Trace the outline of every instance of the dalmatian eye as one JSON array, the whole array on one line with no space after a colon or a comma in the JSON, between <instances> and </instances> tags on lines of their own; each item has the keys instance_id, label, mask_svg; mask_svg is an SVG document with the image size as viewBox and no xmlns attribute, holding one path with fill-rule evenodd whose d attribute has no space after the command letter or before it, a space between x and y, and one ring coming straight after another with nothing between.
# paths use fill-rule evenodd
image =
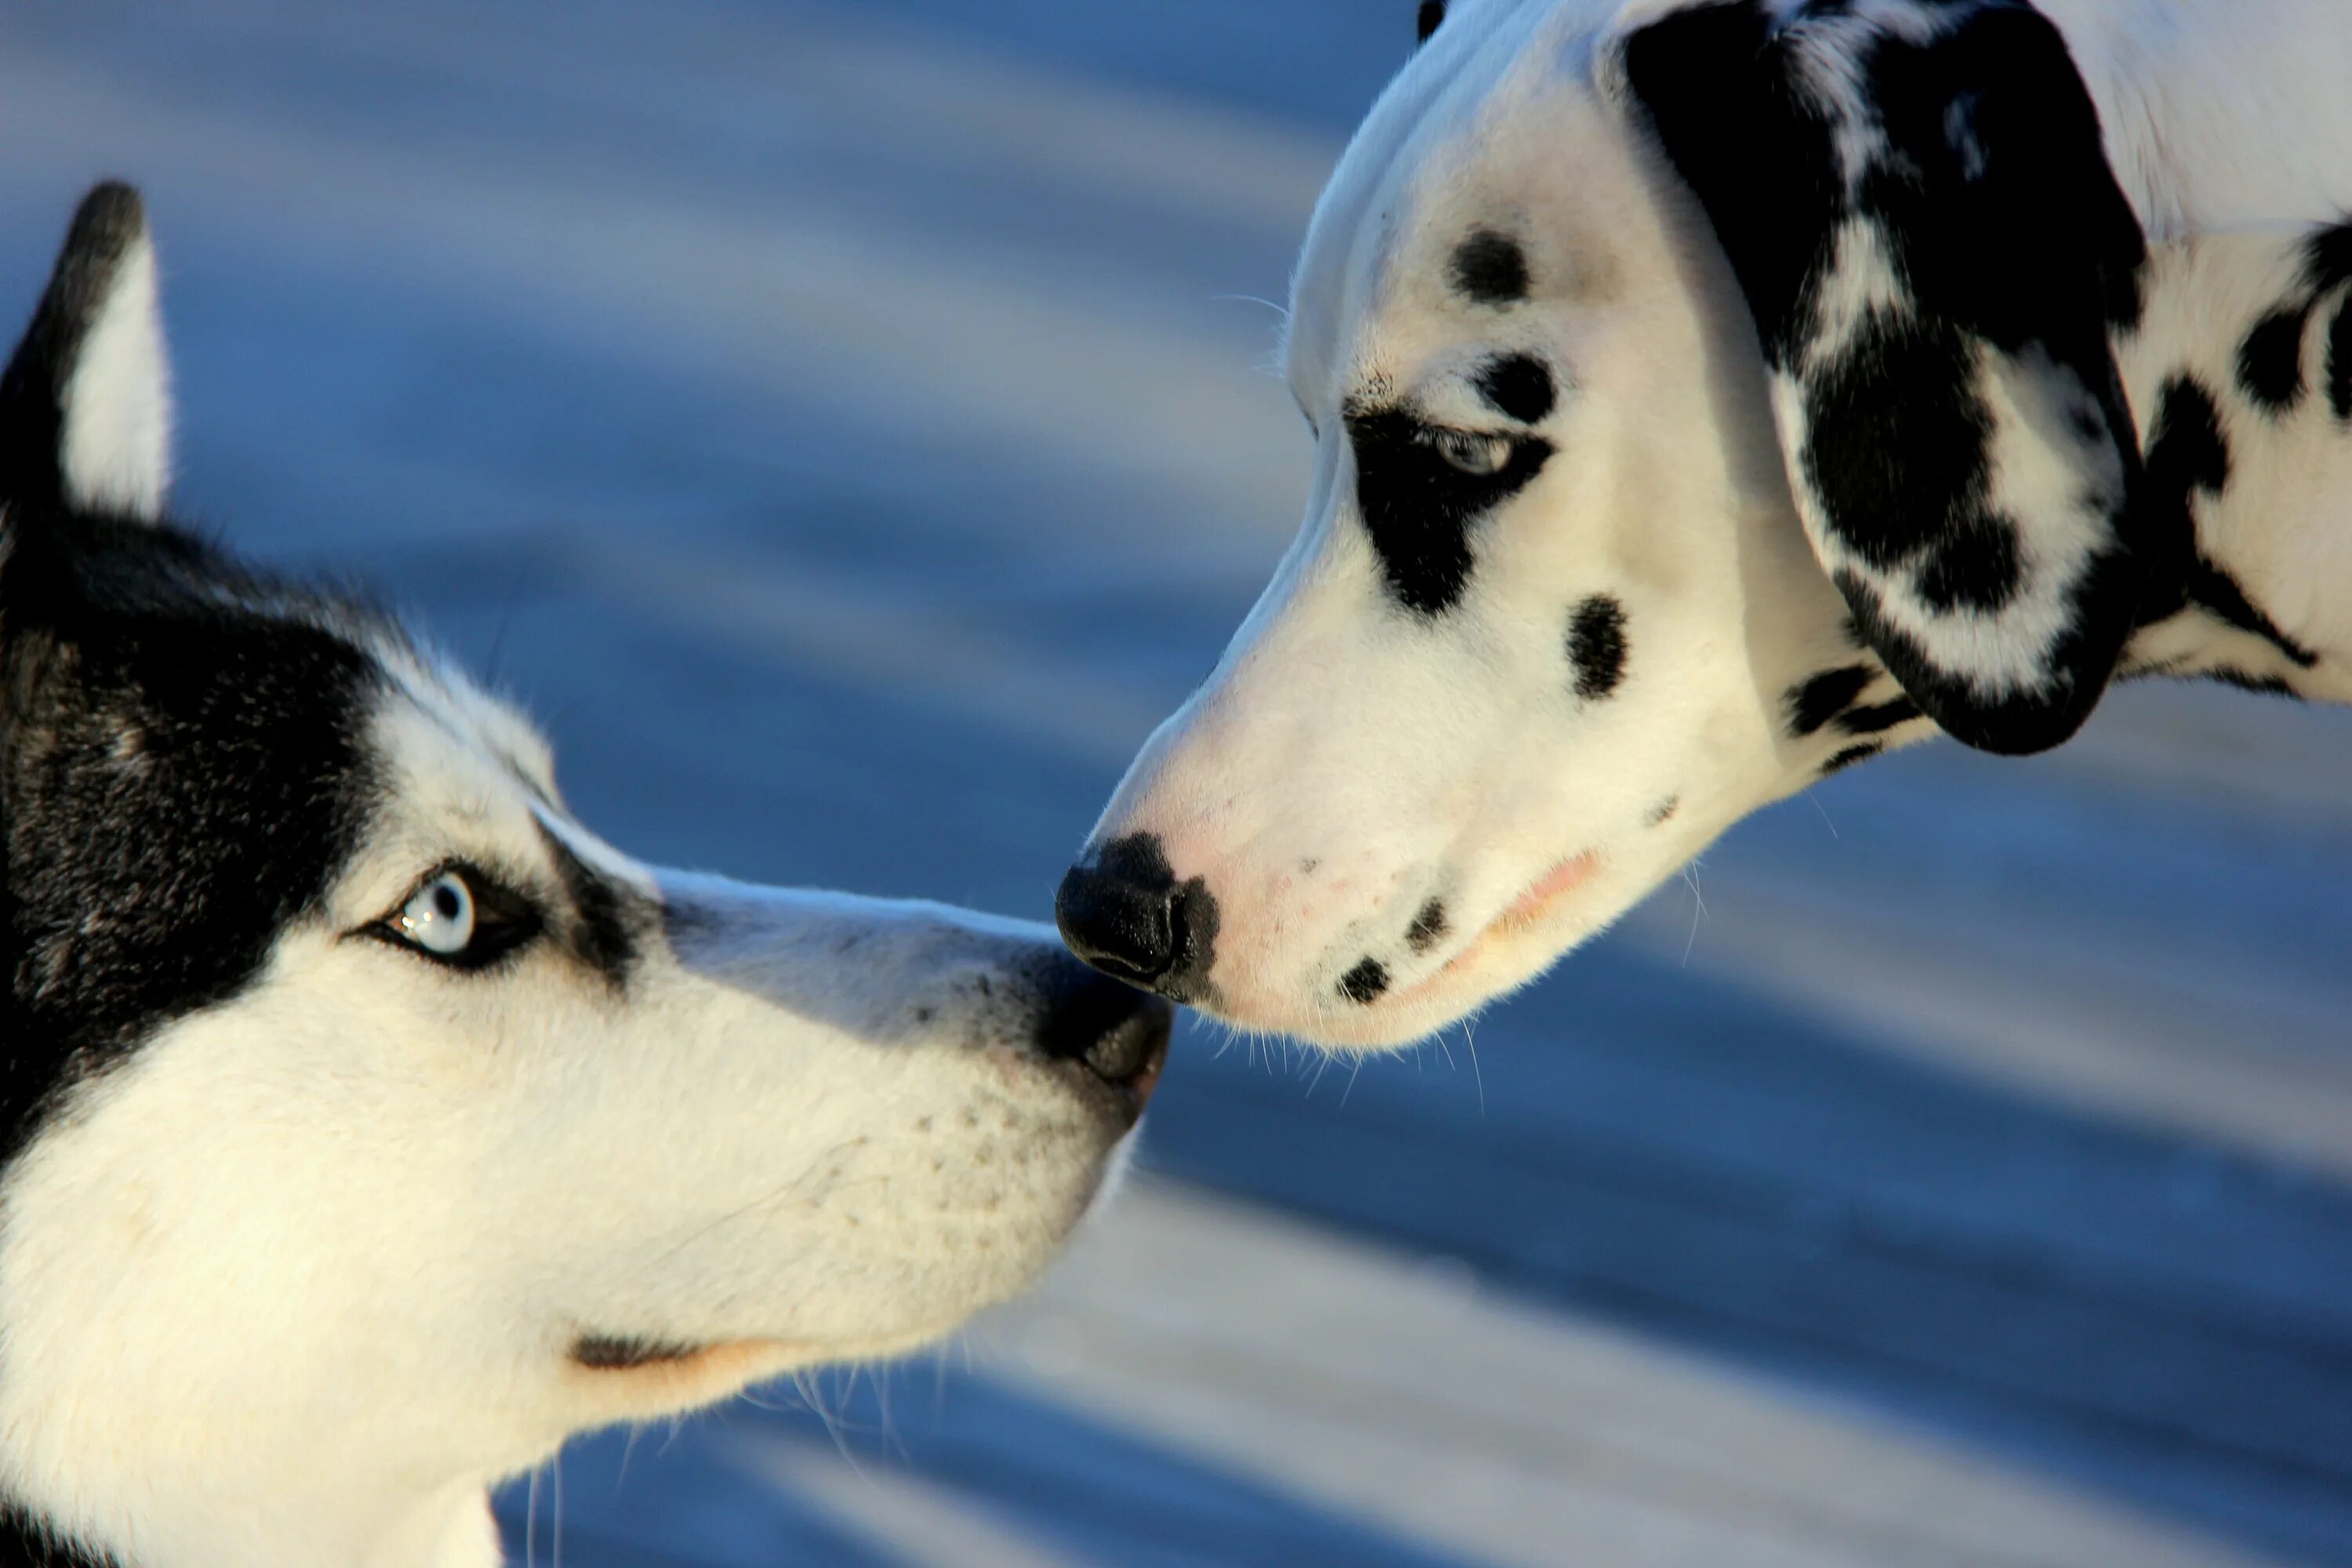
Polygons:
<instances>
[{"instance_id":1,"label":"dalmatian eye","mask_svg":"<svg viewBox=\"0 0 2352 1568\"><path fill-rule=\"evenodd\" d=\"M1444 461L1451 467L1465 474L1488 478L1504 470L1512 456L1512 444L1505 437L1444 429L1433 433L1430 440Z\"/></svg>"},{"instance_id":2,"label":"dalmatian eye","mask_svg":"<svg viewBox=\"0 0 2352 1568\"><path fill-rule=\"evenodd\" d=\"M539 929L538 917L528 903L469 867L451 866L434 873L392 914L369 929L367 932L441 964L464 969L482 968L527 942Z\"/></svg>"}]
</instances>

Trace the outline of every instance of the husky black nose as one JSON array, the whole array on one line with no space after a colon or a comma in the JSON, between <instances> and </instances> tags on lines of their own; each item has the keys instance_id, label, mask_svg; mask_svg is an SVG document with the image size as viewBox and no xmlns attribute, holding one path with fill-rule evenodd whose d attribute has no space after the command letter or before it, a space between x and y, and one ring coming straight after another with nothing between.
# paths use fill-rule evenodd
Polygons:
<instances>
[{"instance_id":1,"label":"husky black nose","mask_svg":"<svg viewBox=\"0 0 2352 1568\"><path fill-rule=\"evenodd\" d=\"M1080 1060L1099 1079L1133 1095L1138 1110L1151 1092L1166 1058L1174 1010L1165 1002L1056 955L1051 973L1040 983L1044 996L1035 1038L1038 1050L1054 1060Z\"/></svg>"},{"instance_id":2,"label":"husky black nose","mask_svg":"<svg viewBox=\"0 0 2352 1568\"><path fill-rule=\"evenodd\" d=\"M1134 834L1114 841L1067 872L1057 893L1056 915L1060 931L1075 954L1103 973L1182 1003L1202 999L1207 991L1218 920L1216 903L1201 879L1177 883L1159 838L1152 834Z\"/></svg>"}]
</instances>

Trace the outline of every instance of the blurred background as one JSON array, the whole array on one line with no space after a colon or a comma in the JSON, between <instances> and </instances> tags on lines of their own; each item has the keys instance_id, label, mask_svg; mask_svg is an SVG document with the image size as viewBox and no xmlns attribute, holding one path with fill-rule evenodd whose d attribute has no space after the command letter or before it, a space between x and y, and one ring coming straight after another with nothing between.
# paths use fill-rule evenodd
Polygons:
<instances>
[{"instance_id":1,"label":"blurred background","mask_svg":"<svg viewBox=\"0 0 2352 1568\"><path fill-rule=\"evenodd\" d=\"M1611 936L1443 1045L1354 1067L1188 1032L1150 1124L1139 1180L1035 1300L906 1367L803 1380L674 1428L589 1440L502 1499L517 1561L587 1568L1557 1565L2032 1568L2352 1563L2352 717L2205 688L2120 690L2080 742L2041 762L1993 762L1941 743L1856 771L1751 821ZM1268 364L1290 260L1322 177L1412 36L1409 0L575 0L558 5L211 0L199 6L16 3L0 12L0 300L28 311L75 196L104 173L142 184L159 232L184 412L183 508L272 562L370 579L544 719L583 818L645 858L1048 916L1054 882L1139 740L1209 668L1298 521L1309 445Z\"/></svg>"}]
</instances>

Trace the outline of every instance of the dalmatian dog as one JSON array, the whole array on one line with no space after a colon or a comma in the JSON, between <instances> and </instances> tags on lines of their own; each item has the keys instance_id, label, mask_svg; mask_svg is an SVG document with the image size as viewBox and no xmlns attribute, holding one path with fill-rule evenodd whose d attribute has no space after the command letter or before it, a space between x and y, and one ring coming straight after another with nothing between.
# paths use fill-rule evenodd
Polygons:
<instances>
[{"instance_id":1,"label":"dalmatian dog","mask_svg":"<svg viewBox=\"0 0 2352 1568\"><path fill-rule=\"evenodd\" d=\"M1411 1041L1521 984L1623 911L1742 816L1829 773L1938 732L1994 753L2032 753L2067 741L2117 678L2204 676L2316 700L2352 697L2352 8L2339 0L1468 0L1419 7L1423 45L1369 114L1319 201L1296 276L1285 365L1314 442L1315 482L1305 527L1210 679L1145 745L1059 891L1061 929L1097 967L1244 1026L1347 1047Z\"/></svg>"},{"instance_id":2,"label":"dalmatian dog","mask_svg":"<svg viewBox=\"0 0 2352 1568\"><path fill-rule=\"evenodd\" d=\"M0 381L0 1564L33 1568L486 1568L499 1556L485 1487L544 1459L573 1431L680 1413L792 1368L885 1356L933 1340L1036 1277L1115 1173L1164 1058L1171 1009L1070 959L1050 929L930 905L767 889L638 864L593 837L563 805L547 747L523 720L375 608L250 571L164 517L171 418L152 245L137 195L107 184L83 204L38 313Z\"/></svg>"}]
</instances>

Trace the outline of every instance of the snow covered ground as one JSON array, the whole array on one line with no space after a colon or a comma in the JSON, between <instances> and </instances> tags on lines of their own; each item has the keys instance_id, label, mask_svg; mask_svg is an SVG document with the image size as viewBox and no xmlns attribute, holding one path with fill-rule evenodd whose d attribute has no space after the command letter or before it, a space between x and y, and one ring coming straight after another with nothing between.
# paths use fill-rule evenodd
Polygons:
<instances>
[{"instance_id":1,"label":"snow covered ground","mask_svg":"<svg viewBox=\"0 0 2352 1568\"><path fill-rule=\"evenodd\" d=\"M1856 771L1748 824L1618 931L1446 1047L1347 1071L1188 1035L1152 1121L1144 1181L1036 1300L909 1367L782 1389L674 1431L590 1441L508 1500L517 1557L587 1568L1143 1565L2208 1565L2352 1561L2352 720L2217 689L2124 690L2075 746L2022 764L1935 747ZM161 233L184 408L184 505L268 558L371 578L544 716L582 814L635 852L762 878L944 897L1035 915L1135 743L1213 660L1297 521L1307 441L1264 362L1305 214L1349 127L1410 42L1406 0L565 0L562 5L78 3L0 8L0 299L28 308L74 195L100 173L142 182Z\"/></svg>"}]
</instances>

